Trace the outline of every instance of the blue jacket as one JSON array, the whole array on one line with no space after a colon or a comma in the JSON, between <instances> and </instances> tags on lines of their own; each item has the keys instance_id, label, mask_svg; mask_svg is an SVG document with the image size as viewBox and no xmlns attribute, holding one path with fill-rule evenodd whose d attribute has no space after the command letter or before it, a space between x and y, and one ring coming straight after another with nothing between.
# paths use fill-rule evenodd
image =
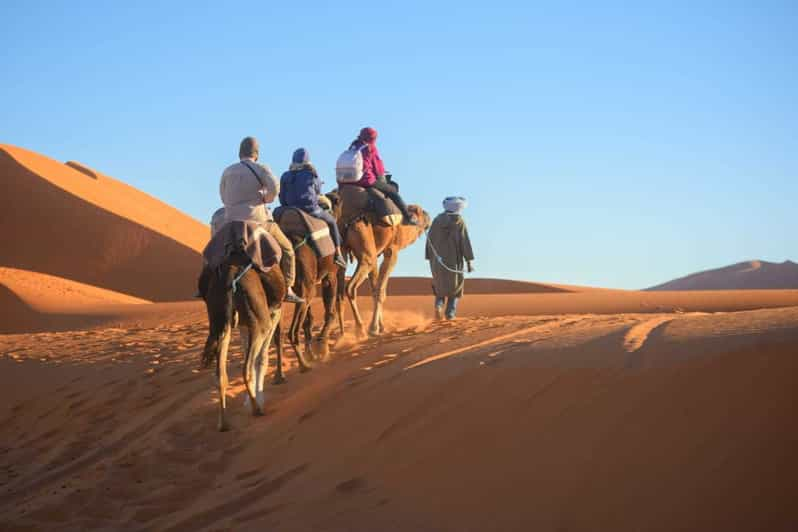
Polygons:
<instances>
[{"instance_id":1,"label":"blue jacket","mask_svg":"<svg viewBox=\"0 0 798 532\"><path fill-rule=\"evenodd\" d=\"M287 171L281 177L279 197L281 205L285 207L295 207L305 211L312 211L319 208L319 195L321 191L321 181L312 165L304 164Z\"/></svg>"}]
</instances>

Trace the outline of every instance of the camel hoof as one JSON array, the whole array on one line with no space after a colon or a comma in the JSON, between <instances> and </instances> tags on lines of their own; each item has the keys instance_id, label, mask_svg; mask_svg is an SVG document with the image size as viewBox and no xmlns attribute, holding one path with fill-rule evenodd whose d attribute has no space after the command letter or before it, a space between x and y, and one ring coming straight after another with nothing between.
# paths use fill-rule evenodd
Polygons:
<instances>
[{"instance_id":1,"label":"camel hoof","mask_svg":"<svg viewBox=\"0 0 798 532\"><path fill-rule=\"evenodd\" d=\"M218 425L218 431L221 432L226 432L230 430L230 426L226 421L224 422L219 422Z\"/></svg>"},{"instance_id":2,"label":"camel hoof","mask_svg":"<svg viewBox=\"0 0 798 532\"><path fill-rule=\"evenodd\" d=\"M329 359L330 355L330 351L329 344L326 338L318 341L317 349L316 350L317 356L317 360L325 361Z\"/></svg>"},{"instance_id":3,"label":"camel hoof","mask_svg":"<svg viewBox=\"0 0 798 532\"><path fill-rule=\"evenodd\" d=\"M306 373L311 371L312 369L312 368L306 365L303 365L299 367L299 372L302 373Z\"/></svg>"},{"instance_id":4,"label":"camel hoof","mask_svg":"<svg viewBox=\"0 0 798 532\"><path fill-rule=\"evenodd\" d=\"M288 381L281 375L279 376L275 376L272 381L273 386L274 385L279 385L284 384Z\"/></svg>"}]
</instances>

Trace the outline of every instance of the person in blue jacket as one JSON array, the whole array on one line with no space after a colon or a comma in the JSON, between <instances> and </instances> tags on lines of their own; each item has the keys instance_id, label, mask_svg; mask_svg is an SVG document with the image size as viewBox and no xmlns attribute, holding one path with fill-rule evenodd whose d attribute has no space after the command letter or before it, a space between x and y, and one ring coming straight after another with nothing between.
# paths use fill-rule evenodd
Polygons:
<instances>
[{"instance_id":1,"label":"person in blue jacket","mask_svg":"<svg viewBox=\"0 0 798 532\"><path fill-rule=\"evenodd\" d=\"M281 175L279 198L282 206L297 208L314 217L324 220L328 225L334 243L336 247L335 262L342 268L346 268L346 261L341 252L341 236L335 219L332 214L320 207L319 202L322 183L314 166L311 164L308 151L304 148L299 148L294 152L289 170Z\"/></svg>"}]
</instances>

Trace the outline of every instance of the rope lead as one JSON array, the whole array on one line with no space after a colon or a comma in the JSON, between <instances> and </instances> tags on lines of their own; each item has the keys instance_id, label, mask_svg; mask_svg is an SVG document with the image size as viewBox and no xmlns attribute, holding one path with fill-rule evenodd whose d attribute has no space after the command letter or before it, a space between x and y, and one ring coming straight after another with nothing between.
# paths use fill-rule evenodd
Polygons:
<instances>
[{"instance_id":1,"label":"rope lead","mask_svg":"<svg viewBox=\"0 0 798 532\"><path fill-rule=\"evenodd\" d=\"M241 279L253 266L252 261L233 279L231 286L234 295L237 291L238 287L238 283Z\"/></svg>"},{"instance_id":2,"label":"rope lead","mask_svg":"<svg viewBox=\"0 0 798 532\"><path fill-rule=\"evenodd\" d=\"M464 276L466 272L462 270L459 270L451 268L447 265L445 263L434 247L429 237L429 232L425 231L427 242L435 257L437 262L445 269L450 272Z\"/></svg>"}]
</instances>

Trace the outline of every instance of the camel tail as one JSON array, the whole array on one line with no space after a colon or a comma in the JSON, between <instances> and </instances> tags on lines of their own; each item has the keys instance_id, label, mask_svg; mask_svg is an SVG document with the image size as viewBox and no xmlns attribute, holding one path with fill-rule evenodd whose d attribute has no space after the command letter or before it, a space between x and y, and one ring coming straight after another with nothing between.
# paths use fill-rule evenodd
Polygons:
<instances>
[{"instance_id":1,"label":"camel tail","mask_svg":"<svg viewBox=\"0 0 798 532\"><path fill-rule=\"evenodd\" d=\"M232 282L237 273L237 267L229 266L221 271L210 280L205 300L209 319L209 333L201 355L201 367L208 368L218 359L221 346L221 341L225 331L233 327L234 304L233 299Z\"/></svg>"}]
</instances>

